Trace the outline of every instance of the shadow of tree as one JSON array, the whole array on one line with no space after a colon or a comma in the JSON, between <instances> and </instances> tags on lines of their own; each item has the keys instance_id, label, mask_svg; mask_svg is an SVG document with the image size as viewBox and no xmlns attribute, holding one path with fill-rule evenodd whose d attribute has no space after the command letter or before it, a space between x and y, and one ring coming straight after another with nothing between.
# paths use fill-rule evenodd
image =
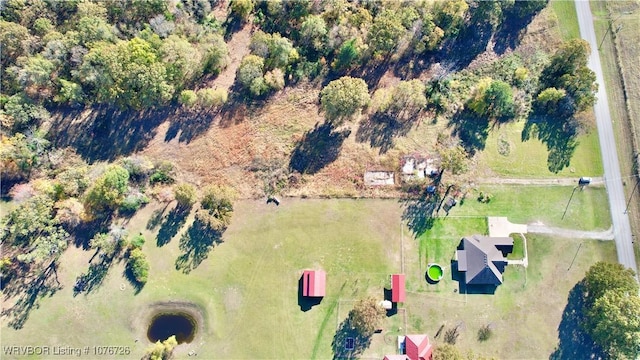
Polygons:
<instances>
[{"instance_id":1,"label":"shadow of tree","mask_svg":"<svg viewBox=\"0 0 640 360\"><path fill-rule=\"evenodd\" d=\"M538 114L533 114L528 117L522 132L521 137L523 142L535 138L539 140L546 145L548 152L547 166L550 172L557 173L569 165L574 152L578 144L577 138L578 134L578 126L577 122L574 118L566 119L561 119L557 117L547 116L542 116Z\"/></svg>"},{"instance_id":2,"label":"shadow of tree","mask_svg":"<svg viewBox=\"0 0 640 360\"><path fill-rule=\"evenodd\" d=\"M486 141L489 134L489 120L485 117L480 116L465 107L457 112L452 118L448 125L453 127L453 134L459 137L466 151L471 155L475 154L476 151L485 149Z\"/></svg>"},{"instance_id":3,"label":"shadow of tree","mask_svg":"<svg viewBox=\"0 0 640 360\"><path fill-rule=\"evenodd\" d=\"M526 28L531 22L537 13L523 18L508 15L504 17L503 21L493 36L494 44L493 50L497 55L502 55L508 51L516 48L520 43L526 32ZM513 8L521 6L520 1L516 1Z\"/></svg>"},{"instance_id":4,"label":"shadow of tree","mask_svg":"<svg viewBox=\"0 0 640 360\"><path fill-rule=\"evenodd\" d=\"M53 296L58 291L64 287L57 281L56 265L52 265L36 276L23 275L20 281L13 284L15 291L7 292L3 291L5 299L11 296L17 298L13 306L2 309L2 316L6 316L8 319L7 325L14 329L21 329L27 321L32 310L38 308L40 299Z\"/></svg>"},{"instance_id":5,"label":"shadow of tree","mask_svg":"<svg viewBox=\"0 0 640 360\"><path fill-rule=\"evenodd\" d=\"M156 134L156 128L170 116L176 113L176 107L172 106L142 110L122 110L112 107L101 106L91 110L87 118L85 110L62 109L59 120L54 121L48 135L49 139L55 147L62 148L68 146L73 147L84 159L90 163L103 160L111 161L121 156L125 156L143 149Z\"/></svg>"},{"instance_id":6,"label":"shadow of tree","mask_svg":"<svg viewBox=\"0 0 640 360\"><path fill-rule=\"evenodd\" d=\"M371 118L361 122L356 134L356 141L361 142L368 142L370 146L380 148L379 153L383 154L393 147L395 137L404 136L412 129L413 122L409 120L405 121L399 121L395 117L385 113L376 113Z\"/></svg>"},{"instance_id":7,"label":"shadow of tree","mask_svg":"<svg viewBox=\"0 0 640 360\"><path fill-rule=\"evenodd\" d=\"M156 237L158 247L161 247L169 243L172 239L184 225L189 214L191 209L187 209L176 207L169 212L166 218L162 224L158 232L157 239Z\"/></svg>"},{"instance_id":8,"label":"shadow of tree","mask_svg":"<svg viewBox=\"0 0 640 360\"><path fill-rule=\"evenodd\" d=\"M87 272L78 276L74 285L73 292L74 297L83 292L87 295L101 286L109 270L111 264L111 260L101 256L101 261L90 265Z\"/></svg>"},{"instance_id":9,"label":"shadow of tree","mask_svg":"<svg viewBox=\"0 0 640 360\"><path fill-rule=\"evenodd\" d=\"M350 319L349 317L341 323L336 331L332 342L333 358L334 360L343 359L356 359L361 355L364 350L368 348L371 342L371 337L363 337L357 330L352 327ZM353 338L353 348L347 348L347 338Z\"/></svg>"},{"instance_id":10,"label":"shadow of tree","mask_svg":"<svg viewBox=\"0 0 640 360\"><path fill-rule=\"evenodd\" d=\"M221 109L205 109L194 111L192 110L180 109L176 115L177 116L172 117L169 127L165 135L164 141L167 142L177 137L179 142L189 143L208 130L214 122L215 117L220 113Z\"/></svg>"},{"instance_id":11,"label":"shadow of tree","mask_svg":"<svg viewBox=\"0 0 640 360\"><path fill-rule=\"evenodd\" d=\"M568 302L563 312L562 319L558 327L559 344L553 353L548 357L552 360L577 359L604 359L608 357L604 351L597 345L593 341L589 335L584 332L580 325L584 319L584 286L582 282L578 282L571 290L568 297Z\"/></svg>"},{"instance_id":12,"label":"shadow of tree","mask_svg":"<svg viewBox=\"0 0 640 360\"><path fill-rule=\"evenodd\" d=\"M210 251L218 244L222 243L222 232L210 228L196 219L184 235L180 238L179 249L184 253L176 259L175 265L176 269L184 273L188 273L199 266L201 262L207 258Z\"/></svg>"},{"instance_id":13,"label":"shadow of tree","mask_svg":"<svg viewBox=\"0 0 640 360\"><path fill-rule=\"evenodd\" d=\"M350 130L335 132L331 123L324 123L321 125L316 124L313 130L307 132L302 140L297 143L295 148L292 153L289 164L290 169L303 174L315 174L323 168L337 159L342 145L344 141L350 134Z\"/></svg>"},{"instance_id":14,"label":"shadow of tree","mask_svg":"<svg viewBox=\"0 0 640 360\"><path fill-rule=\"evenodd\" d=\"M417 198L400 199L403 209L402 220L406 222L408 227L416 237L421 235L425 232L433 227L437 214L438 203L440 202L440 196L437 192L433 194L424 194Z\"/></svg>"}]
</instances>

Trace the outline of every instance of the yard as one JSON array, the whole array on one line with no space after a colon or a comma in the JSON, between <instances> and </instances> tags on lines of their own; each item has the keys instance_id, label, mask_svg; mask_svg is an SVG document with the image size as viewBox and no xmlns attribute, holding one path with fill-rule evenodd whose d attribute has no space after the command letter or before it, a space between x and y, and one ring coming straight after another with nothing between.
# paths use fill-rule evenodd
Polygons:
<instances>
[{"instance_id":1,"label":"yard","mask_svg":"<svg viewBox=\"0 0 640 360\"><path fill-rule=\"evenodd\" d=\"M180 346L176 351L177 358L185 358L192 350L204 357L212 353L221 358L330 358L336 327L345 319L354 300L370 295L382 299L384 287L389 288L389 274L402 271L402 254L407 281L408 298L399 313L384 320L383 333L375 334L365 356L379 357L394 350L396 335L407 332L424 332L433 337L442 323L452 325L464 320L464 329L458 344L465 349L477 346L474 333L480 325L490 322L496 326L495 337L478 348L478 353L505 358L513 354L506 344L515 340L515 355L549 354L557 337L557 325L569 291L588 266L599 259L615 260L615 249L612 242L585 241L570 272L566 270L580 242L572 240L529 237L529 268L508 267L504 283L493 296L453 293L458 284L451 279L450 261L461 235L486 232L486 221L481 213L508 212L499 199L509 193L521 194L509 200L517 222L537 212L536 203L523 201L530 192L492 189L496 202L475 205L471 199L460 209L476 215L443 218L415 241L407 228L401 230L400 221L403 208L396 200L319 200L285 199L279 207L255 201L241 201L236 204L235 217L221 244L213 248L205 261L188 274L175 270L175 262L181 252L178 245L180 236L188 227L184 226L170 242L161 247L155 243L159 225L148 231L149 219L162 207L151 203L132 218L127 226L131 234L142 232L148 238L143 249L151 261L150 280L137 295L122 275L124 264L115 264L99 287L91 293L73 296L73 284L79 275L86 272L92 253L71 247L62 259L58 277L65 287L52 296L42 299L20 331L3 327L3 345L39 345L83 347L89 345L129 346L138 358L148 345L144 316L154 304L184 302L196 304L202 314L202 331L191 344ZM309 311L302 311L298 295L298 282L302 269L321 268L327 271L327 296ZM445 278L437 285L426 284L424 276L427 262L437 262L445 268ZM558 196L548 198L564 206L565 188L547 188ZM592 212L598 203L590 201L579 203L574 204ZM588 197L594 201L601 190L593 189ZM576 222L579 216L571 213L566 219ZM587 227L607 224L589 221ZM545 208L540 211L544 219L550 211Z\"/></svg>"}]
</instances>

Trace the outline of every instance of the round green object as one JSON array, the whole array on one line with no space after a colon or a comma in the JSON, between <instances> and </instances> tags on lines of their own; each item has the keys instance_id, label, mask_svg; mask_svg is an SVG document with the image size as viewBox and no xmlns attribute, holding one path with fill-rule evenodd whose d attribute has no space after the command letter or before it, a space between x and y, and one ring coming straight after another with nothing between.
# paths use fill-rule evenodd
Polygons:
<instances>
[{"instance_id":1,"label":"round green object","mask_svg":"<svg viewBox=\"0 0 640 360\"><path fill-rule=\"evenodd\" d=\"M443 271L442 267L438 264L433 263L428 265L427 273L429 278L430 279L435 282L439 281L442 279L444 271Z\"/></svg>"}]
</instances>

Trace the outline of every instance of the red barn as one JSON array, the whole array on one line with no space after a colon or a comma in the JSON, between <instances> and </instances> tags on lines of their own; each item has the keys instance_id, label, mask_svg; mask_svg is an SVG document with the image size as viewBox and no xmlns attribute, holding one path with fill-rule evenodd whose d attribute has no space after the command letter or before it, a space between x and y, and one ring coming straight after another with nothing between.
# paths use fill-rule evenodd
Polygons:
<instances>
[{"instance_id":1,"label":"red barn","mask_svg":"<svg viewBox=\"0 0 640 360\"><path fill-rule=\"evenodd\" d=\"M412 360L431 360L432 358L433 347L430 343L427 335L406 335L405 340L405 352L407 357Z\"/></svg>"},{"instance_id":2,"label":"red barn","mask_svg":"<svg viewBox=\"0 0 640 360\"><path fill-rule=\"evenodd\" d=\"M319 270L305 270L303 274L303 296L308 297L321 297L325 296L326 292L326 272Z\"/></svg>"},{"instance_id":3,"label":"red barn","mask_svg":"<svg viewBox=\"0 0 640 360\"><path fill-rule=\"evenodd\" d=\"M405 286L405 274L391 274L392 292L392 302L404 302L406 297Z\"/></svg>"}]
</instances>

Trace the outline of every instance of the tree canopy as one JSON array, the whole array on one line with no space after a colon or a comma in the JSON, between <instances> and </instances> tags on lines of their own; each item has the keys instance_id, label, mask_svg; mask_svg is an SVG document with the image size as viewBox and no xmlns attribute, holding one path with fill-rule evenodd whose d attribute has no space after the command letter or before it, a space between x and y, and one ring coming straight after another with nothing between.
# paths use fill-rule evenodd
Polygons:
<instances>
[{"instance_id":1,"label":"tree canopy","mask_svg":"<svg viewBox=\"0 0 640 360\"><path fill-rule=\"evenodd\" d=\"M326 113L326 116L329 121L340 121L350 117L369 104L370 98L366 82L362 79L345 76L331 82L321 90L321 104Z\"/></svg>"},{"instance_id":2,"label":"tree canopy","mask_svg":"<svg viewBox=\"0 0 640 360\"><path fill-rule=\"evenodd\" d=\"M385 309L373 298L369 297L358 301L350 312L349 315L349 319L352 326L358 331L361 336L366 337L371 336L379 325L380 322L385 315Z\"/></svg>"}]
</instances>

